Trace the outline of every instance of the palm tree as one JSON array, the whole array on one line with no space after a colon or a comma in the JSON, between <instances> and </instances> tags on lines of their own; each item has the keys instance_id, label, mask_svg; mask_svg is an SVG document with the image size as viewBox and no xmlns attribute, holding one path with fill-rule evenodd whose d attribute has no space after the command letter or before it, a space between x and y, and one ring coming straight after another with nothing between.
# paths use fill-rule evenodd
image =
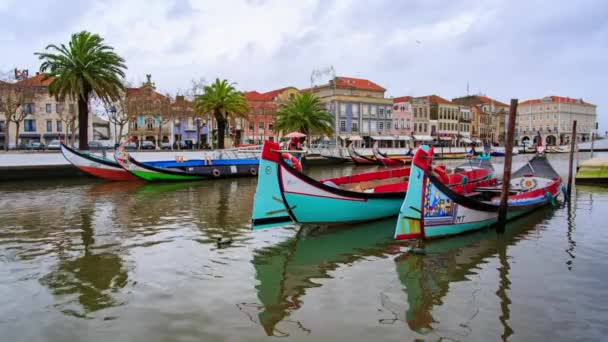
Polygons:
<instances>
[{"instance_id":1,"label":"palm tree","mask_svg":"<svg viewBox=\"0 0 608 342\"><path fill-rule=\"evenodd\" d=\"M276 116L276 129L280 132L284 133L288 132L297 131L308 135L313 134L326 135L331 136L333 132L332 127L333 118L331 114L327 112L322 102L310 92L306 92L299 94L289 99L287 103L281 105Z\"/></svg>"},{"instance_id":2,"label":"palm tree","mask_svg":"<svg viewBox=\"0 0 608 342\"><path fill-rule=\"evenodd\" d=\"M226 126L230 118L241 117L246 117L249 110L248 104L243 94L235 89L234 83L230 83L226 80L217 79L214 83L204 87L204 93L195 97L193 105L195 112L199 115L206 113L212 113L217 122L218 130L218 148L223 149Z\"/></svg>"},{"instance_id":3,"label":"palm tree","mask_svg":"<svg viewBox=\"0 0 608 342\"><path fill-rule=\"evenodd\" d=\"M88 103L93 94L105 103L110 103L118 100L124 87L121 79L125 77L124 69L127 68L122 58L114 52L112 47L104 44L104 40L99 35L84 31L72 35L68 47L63 44L59 46L52 44L47 46L44 52L36 53L43 62L40 67L41 72L46 73L45 79L52 79L49 88L49 93L59 99L78 98L79 149L88 149Z\"/></svg>"}]
</instances>

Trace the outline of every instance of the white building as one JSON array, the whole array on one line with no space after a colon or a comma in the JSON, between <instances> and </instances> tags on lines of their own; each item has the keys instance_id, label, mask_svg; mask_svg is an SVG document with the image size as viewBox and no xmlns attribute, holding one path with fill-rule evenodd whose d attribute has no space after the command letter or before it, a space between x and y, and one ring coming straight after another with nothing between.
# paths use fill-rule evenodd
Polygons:
<instances>
[{"instance_id":1,"label":"white building","mask_svg":"<svg viewBox=\"0 0 608 342\"><path fill-rule=\"evenodd\" d=\"M567 144L570 142L572 134L572 122L577 119L577 142L584 142L589 140L591 131L594 129L597 116L596 113L596 105L586 102L581 99L575 99L566 97L552 96L548 96L541 99L534 99L525 101L519 104L517 114L518 118L517 127L519 136L522 142L527 141L535 141L537 132L540 132L546 145Z\"/></svg>"}]
</instances>

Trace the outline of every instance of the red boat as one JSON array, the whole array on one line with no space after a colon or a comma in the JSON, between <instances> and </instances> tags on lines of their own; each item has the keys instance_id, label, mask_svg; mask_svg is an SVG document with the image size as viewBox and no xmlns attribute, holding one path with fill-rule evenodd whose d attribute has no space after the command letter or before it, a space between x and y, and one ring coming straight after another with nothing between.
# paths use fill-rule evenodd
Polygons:
<instances>
[{"instance_id":1,"label":"red boat","mask_svg":"<svg viewBox=\"0 0 608 342\"><path fill-rule=\"evenodd\" d=\"M372 151L375 158L379 163L385 166L403 165L411 163L412 156L389 156L380 152L378 148L377 141L373 146Z\"/></svg>"},{"instance_id":2,"label":"red boat","mask_svg":"<svg viewBox=\"0 0 608 342\"><path fill-rule=\"evenodd\" d=\"M115 161L104 158L87 153L78 151L71 148L62 143L61 144L61 152L68 161L82 171L93 176L112 181L119 181L136 180L136 177L124 169Z\"/></svg>"},{"instance_id":3,"label":"red boat","mask_svg":"<svg viewBox=\"0 0 608 342\"><path fill-rule=\"evenodd\" d=\"M350 157L355 164L360 165L373 165L380 164L376 159L361 155L354 150L351 143L348 148L348 152Z\"/></svg>"}]
</instances>

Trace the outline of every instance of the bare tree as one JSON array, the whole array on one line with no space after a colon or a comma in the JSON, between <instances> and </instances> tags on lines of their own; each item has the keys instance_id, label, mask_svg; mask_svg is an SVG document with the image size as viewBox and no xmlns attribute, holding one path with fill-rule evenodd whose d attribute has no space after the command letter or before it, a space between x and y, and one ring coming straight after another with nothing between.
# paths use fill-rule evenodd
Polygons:
<instances>
[{"instance_id":1,"label":"bare tree","mask_svg":"<svg viewBox=\"0 0 608 342\"><path fill-rule=\"evenodd\" d=\"M0 81L0 113L3 113L6 120L5 132L6 142L4 147L7 151L9 146L8 142L10 122L15 124L15 142L17 145L18 141L21 122L24 120L28 113L23 107L34 97L35 93L34 89L32 87L22 86L8 82Z\"/></svg>"}]
</instances>

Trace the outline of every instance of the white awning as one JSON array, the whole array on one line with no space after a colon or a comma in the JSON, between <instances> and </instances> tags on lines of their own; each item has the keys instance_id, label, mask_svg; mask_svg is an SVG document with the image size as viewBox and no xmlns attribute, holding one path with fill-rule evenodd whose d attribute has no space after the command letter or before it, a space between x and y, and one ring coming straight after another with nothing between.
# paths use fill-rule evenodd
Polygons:
<instances>
[{"instance_id":1,"label":"white awning","mask_svg":"<svg viewBox=\"0 0 608 342\"><path fill-rule=\"evenodd\" d=\"M439 137L440 140L449 141L453 139L450 137Z\"/></svg>"},{"instance_id":2,"label":"white awning","mask_svg":"<svg viewBox=\"0 0 608 342\"><path fill-rule=\"evenodd\" d=\"M397 137L397 140L404 140L408 141L412 139L411 138L410 136L405 136L401 135Z\"/></svg>"},{"instance_id":3,"label":"white awning","mask_svg":"<svg viewBox=\"0 0 608 342\"><path fill-rule=\"evenodd\" d=\"M371 136L371 139L376 140L395 140L395 137L393 136Z\"/></svg>"},{"instance_id":4,"label":"white awning","mask_svg":"<svg viewBox=\"0 0 608 342\"><path fill-rule=\"evenodd\" d=\"M473 139L474 142L478 143L482 143L483 142L479 139Z\"/></svg>"},{"instance_id":5,"label":"white awning","mask_svg":"<svg viewBox=\"0 0 608 342\"><path fill-rule=\"evenodd\" d=\"M414 139L417 141L431 141L434 139L430 136L424 135L414 135Z\"/></svg>"},{"instance_id":6,"label":"white awning","mask_svg":"<svg viewBox=\"0 0 608 342\"><path fill-rule=\"evenodd\" d=\"M461 138L460 141L466 143L472 143L472 140L468 138Z\"/></svg>"},{"instance_id":7,"label":"white awning","mask_svg":"<svg viewBox=\"0 0 608 342\"><path fill-rule=\"evenodd\" d=\"M360 136L356 135L354 135L348 138L351 141L361 141L363 140Z\"/></svg>"}]
</instances>

